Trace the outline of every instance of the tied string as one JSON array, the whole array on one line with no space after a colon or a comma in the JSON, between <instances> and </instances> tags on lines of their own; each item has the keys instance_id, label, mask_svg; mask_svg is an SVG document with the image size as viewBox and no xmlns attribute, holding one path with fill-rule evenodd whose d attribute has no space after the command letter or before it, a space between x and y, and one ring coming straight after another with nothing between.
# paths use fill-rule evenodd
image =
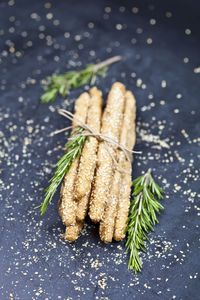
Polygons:
<instances>
[{"instance_id":1,"label":"tied string","mask_svg":"<svg viewBox=\"0 0 200 300\"><path fill-rule=\"evenodd\" d=\"M119 169L125 173L130 174L130 172L128 172L123 168L119 165L114 156L112 153L111 149L110 144L123 151L128 161L131 163L131 154L134 153L140 154L142 152L130 150L126 147L118 142L113 138L109 136L99 133L93 130L93 129L83 122L72 113L68 111L63 109L59 109L58 112L61 115L65 117L84 129L84 131L79 134L76 134L75 137L84 136L91 136L96 138L99 140L104 142L104 144L114 163ZM74 126L70 126L59 130L57 130L50 135L54 135L68 130L74 128ZM70 138L71 139L74 137Z\"/></svg>"}]
</instances>

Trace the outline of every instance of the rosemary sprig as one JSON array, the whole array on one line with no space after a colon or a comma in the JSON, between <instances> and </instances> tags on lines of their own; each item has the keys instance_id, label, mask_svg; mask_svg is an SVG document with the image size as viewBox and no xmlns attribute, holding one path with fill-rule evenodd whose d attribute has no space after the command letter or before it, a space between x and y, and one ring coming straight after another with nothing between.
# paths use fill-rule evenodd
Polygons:
<instances>
[{"instance_id":1,"label":"rosemary sprig","mask_svg":"<svg viewBox=\"0 0 200 300\"><path fill-rule=\"evenodd\" d=\"M120 60L121 58L120 56L117 56L110 58L100 63L87 65L85 69L77 71L69 71L64 74L58 75L54 75L47 77L42 86L45 91L41 97L41 102L44 103L48 103L55 100L56 96L59 94L64 97L68 93L70 89L79 87L86 84L90 82L91 86L95 84L96 78L98 75L105 78L108 67L108 66Z\"/></svg>"},{"instance_id":2,"label":"rosemary sprig","mask_svg":"<svg viewBox=\"0 0 200 300\"><path fill-rule=\"evenodd\" d=\"M52 178L49 181L50 185L46 188L45 193L45 198L43 203L39 206L36 208L40 208L41 215L43 215L44 214L49 203L51 202L52 198L58 187L62 181L65 175L70 169L75 158L79 158L82 152L82 150L86 140L89 137L85 136L83 136L79 135L83 132L84 129L82 127L78 127L73 133L74 133L74 138L73 136L71 137L66 145L65 150L66 150L66 154L62 156L62 158L57 162L56 167L57 167Z\"/></svg>"},{"instance_id":3,"label":"rosemary sprig","mask_svg":"<svg viewBox=\"0 0 200 300\"><path fill-rule=\"evenodd\" d=\"M156 200L163 198L162 195L163 191L155 182L151 175L151 168L145 174L132 181L134 188L132 195L133 199L130 206L129 214L128 223L126 230L127 234L126 248L126 252L130 252L130 256L128 265L128 269L132 268L136 275L137 271L141 271L142 265L141 259L139 254L140 250L145 252L146 245L145 247L144 240L149 240L147 234L150 230L154 232L153 226L157 223L159 223L156 214L164 207Z\"/></svg>"}]
</instances>

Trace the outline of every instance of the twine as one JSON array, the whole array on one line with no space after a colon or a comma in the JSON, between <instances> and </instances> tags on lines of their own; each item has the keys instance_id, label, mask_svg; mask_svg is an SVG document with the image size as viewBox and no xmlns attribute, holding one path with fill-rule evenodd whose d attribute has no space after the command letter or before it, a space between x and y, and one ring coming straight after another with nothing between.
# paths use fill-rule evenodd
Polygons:
<instances>
[{"instance_id":1,"label":"twine","mask_svg":"<svg viewBox=\"0 0 200 300\"><path fill-rule=\"evenodd\" d=\"M134 151L129 149L123 145L121 144L113 138L109 136L99 133L93 130L93 129L83 122L72 113L68 111L63 109L59 109L58 112L61 115L72 121L85 130L79 134L74 135L77 137L82 136L91 136L96 138L101 141L105 142L106 149L110 155L115 165L124 172L130 174L130 172L128 172L118 164L118 163L110 150L110 144L118 148L123 151L128 161L131 163L131 159L130 157L132 153L136 153L139 154L142 152L138 151ZM68 130L73 128L75 126L71 126L58 130L57 130L50 135L54 135Z\"/></svg>"}]
</instances>

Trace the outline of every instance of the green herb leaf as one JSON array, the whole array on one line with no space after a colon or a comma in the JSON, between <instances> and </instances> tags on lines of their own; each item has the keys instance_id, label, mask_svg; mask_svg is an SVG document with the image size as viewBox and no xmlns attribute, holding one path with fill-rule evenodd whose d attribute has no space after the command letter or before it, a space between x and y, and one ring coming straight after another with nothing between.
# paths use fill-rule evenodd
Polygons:
<instances>
[{"instance_id":1,"label":"green herb leaf","mask_svg":"<svg viewBox=\"0 0 200 300\"><path fill-rule=\"evenodd\" d=\"M45 92L41 97L41 103L48 103L55 100L56 96L60 94L62 97L66 96L70 89L77 88L81 86L89 83L94 86L97 76L105 77L108 66L120 60L121 58L120 56L116 56L102 62L98 64L93 64L87 65L85 69L77 71L69 71L64 74L48 76L45 81L45 82L42 86Z\"/></svg>"},{"instance_id":2,"label":"green herb leaf","mask_svg":"<svg viewBox=\"0 0 200 300\"><path fill-rule=\"evenodd\" d=\"M49 181L50 185L46 188L45 193L45 198L43 203L39 206L36 208L40 208L41 215L43 215L44 214L49 203L51 202L52 198L63 179L66 173L68 173L71 167L74 160L79 158L82 152L85 142L88 138L87 136L83 136L79 135L82 133L84 129L82 127L78 127L74 132L74 137L72 136L67 143L65 148L66 152L57 163L56 166L57 167L52 178Z\"/></svg>"},{"instance_id":3,"label":"green herb leaf","mask_svg":"<svg viewBox=\"0 0 200 300\"><path fill-rule=\"evenodd\" d=\"M151 175L151 168L145 174L132 181L134 188L132 193L133 199L131 203L129 213L129 217L127 221L127 227L125 231L127 234L126 248L126 252L130 252L130 256L128 265L128 269L132 268L135 274L142 269L142 264L140 256L140 251L145 251L145 247L144 240L148 240L147 235L149 231L154 231L153 227L158 221L156 214L160 212L164 207L159 203L157 199L163 198L162 195L163 191L155 182Z\"/></svg>"}]
</instances>

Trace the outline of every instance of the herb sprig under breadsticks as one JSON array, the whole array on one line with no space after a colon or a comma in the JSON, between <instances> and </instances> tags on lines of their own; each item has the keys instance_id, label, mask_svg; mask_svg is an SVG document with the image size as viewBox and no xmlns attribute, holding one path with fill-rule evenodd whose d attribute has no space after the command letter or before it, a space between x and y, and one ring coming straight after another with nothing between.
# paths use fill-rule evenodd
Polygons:
<instances>
[{"instance_id":1,"label":"herb sprig under breadsticks","mask_svg":"<svg viewBox=\"0 0 200 300\"><path fill-rule=\"evenodd\" d=\"M146 246L145 245L144 240L148 240L147 233L150 231L154 231L153 226L159 222L155 213L159 214L163 207L157 200L163 198L162 194L163 190L156 184L151 174L151 168L145 174L139 177L133 181L134 190L132 194L133 198L130 207L129 213L129 217L127 221L128 224L126 230L127 234L126 251L130 253L130 257L129 261L128 268L132 267L133 271L136 273L139 271L141 271L142 265L141 259L139 255L139 251L145 251Z\"/></svg>"},{"instance_id":2,"label":"herb sprig under breadsticks","mask_svg":"<svg viewBox=\"0 0 200 300\"><path fill-rule=\"evenodd\" d=\"M75 159L80 157L82 150L86 140L89 137L83 136L79 136L74 138L68 142L65 149L67 153L61 157L61 158L56 164L57 169L55 170L54 175L49 181L50 185L46 188L45 193L45 198L43 203L39 206L36 208L40 208L41 215L42 214L44 214L48 205L51 201L56 191L63 179L65 175L70 169L74 160ZM80 134L83 130L84 129L80 127L76 130L76 134Z\"/></svg>"}]
</instances>

